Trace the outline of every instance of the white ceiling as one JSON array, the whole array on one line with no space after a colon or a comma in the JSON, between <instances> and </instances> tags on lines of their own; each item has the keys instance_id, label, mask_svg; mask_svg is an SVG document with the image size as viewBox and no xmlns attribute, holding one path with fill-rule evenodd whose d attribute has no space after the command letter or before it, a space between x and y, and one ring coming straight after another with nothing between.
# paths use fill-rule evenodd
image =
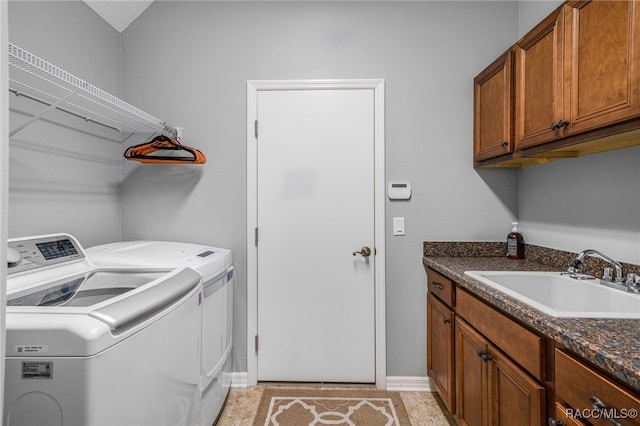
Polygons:
<instances>
[{"instance_id":1,"label":"white ceiling","mask_svg":"<svg viewBox=\"0 0 640 426\"><path fill-rule=\"evenodd\" d=\"M108 23L114 27L118 31L122 33L154 0L82 0Z\"/></svg>"},{"instance_id":2,"label":"white ceiling","mask_svg":"<svg viewBox=\"0 0 640 426\"><path fill-rule=\"evenodd\" d=\"M81 0L118 31L122 32L155 0ZM409 0L412 1L434 1L432 0ZM355 0L358 1L368 1L366 0ZM334 1L343 1L341 0L331 0ZM309 2L314 0L305 0ZM456 0L447 0L451 2ZM259 0L262 1L270 1L268 0Z\"/></svg>"}]
</instances>

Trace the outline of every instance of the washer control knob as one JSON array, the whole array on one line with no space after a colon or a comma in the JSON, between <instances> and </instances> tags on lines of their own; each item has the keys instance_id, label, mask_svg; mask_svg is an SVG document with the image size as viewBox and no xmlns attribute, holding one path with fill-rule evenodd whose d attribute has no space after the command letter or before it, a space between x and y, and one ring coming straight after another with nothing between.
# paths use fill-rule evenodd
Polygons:
<instances>
[{"instance_id":1,"label":"washer control knob","mask_svg":"<svg viewBox=\"0 0 640 426\"><path fill-rule=\"evenodd\" d=\"M7 264L9 268L17 266L20 263L21 257L20 253L16 250L12 248L8 248L7 255Z\"/></svg>"}]
</instances>

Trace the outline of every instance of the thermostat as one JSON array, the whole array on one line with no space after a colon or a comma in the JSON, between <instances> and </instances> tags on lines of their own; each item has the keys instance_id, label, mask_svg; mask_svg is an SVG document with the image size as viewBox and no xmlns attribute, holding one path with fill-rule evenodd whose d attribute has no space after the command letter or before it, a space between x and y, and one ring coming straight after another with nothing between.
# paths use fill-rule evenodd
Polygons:
<instances>
[{"instance_id":1,"label":"thermostat","mask_svg":"<svg viewBox=\"0 0 640 426\"><path fill-rule=\"evenodd\" d=\"M388 196L390 200L406 200L410 199L411 195L411 184L408 182L392 182L388 184Z\"/></svg>"}]
</instances>

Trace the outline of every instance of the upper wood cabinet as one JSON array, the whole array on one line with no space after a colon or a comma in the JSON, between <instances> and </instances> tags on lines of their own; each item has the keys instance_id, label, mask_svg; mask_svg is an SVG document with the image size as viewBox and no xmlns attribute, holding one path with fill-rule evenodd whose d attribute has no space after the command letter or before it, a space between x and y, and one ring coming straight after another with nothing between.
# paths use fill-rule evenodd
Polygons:
<instances>
[{"instance_id":1,"label":"upper wood cabinet","mask_svg":"<svg viewBox=\"0 0 640 426\"><path fill-rule=\"evenodd\" d=\"M560 7L524 37L514 46L516 67L515 74L515 89L516 95L515 108L515 133L516 147L520 149L561 137L561 130L552 129L554 123L558 123L564 117L563 92L563 53L564 15L565 7Z\"/></svg>"},{"instance_id":2,"label":"upper wood cabinet","mask_svg":"<svg viewBox=\"0 0 640 426\"><path fill-rule=\"evenodd\" d=\"M513 108L512 69L512 51L508 50L474 79L474 159L478 161L513 152L512 118Z\"/></svg>"},{"instance_id":3,"label":"upper wood cabinet","mask_svg":"<svg viewBox=\"0 0 640 426\"><path fill-rule=\"evenodd\" d=\"M565 119L570 123L560 131L566 134L580 132L640 115L640 4L634 0L596 0L588 2L570 2L566 8L565 29L565 57L564 64L566 88L564 117L557 117L557 120Z\"/></svg>"},{"instance_id":4,"label":"upper wood cabinet","mask_svg":"<svg viewBox=\"0 0 640 426\"><path fill-rule=\"evenodd\" d=\"M640 144L640 24L640 0L583 0L567 2L553 12L513 46L513 139L501 151L494 145L496 129L509 129L503 118L509 116L504 110L497 114L496 109L504 107L505 101L498 102L495 97L492 106L478 98L478 84L487 81L490 69L485 70L475 79L474 122L474 158L476 166L518 166L577 156ZM493 91L486 90L487 95L494 93L501 87L494 84ZM504 55L495 62L504 62Z\"/></svg>"}]
</instances>

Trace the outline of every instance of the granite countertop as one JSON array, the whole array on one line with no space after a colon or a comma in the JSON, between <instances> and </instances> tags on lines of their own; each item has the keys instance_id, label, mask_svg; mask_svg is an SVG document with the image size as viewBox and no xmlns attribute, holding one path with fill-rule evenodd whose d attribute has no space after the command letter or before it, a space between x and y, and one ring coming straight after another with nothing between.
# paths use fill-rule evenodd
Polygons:
<instances>
[{"instance_id":1,"label":"granite countertop","mask_svg":"<svg viewBox=\"0 0 640 426\"><path fill-rule=\"evenodd\" d=\"M535 330L561 344L570 350L616 377L636 390L640 391L640 320L634 319L556 318L543 313L485 284L466 275L465 271L478 270L561 271L556 265L547 265L529 260L512 260L503 256L497 257L483 252L480 256L471 256L467 253L450 253L445 251L443 256L433 255L444 251L440 250L427 250L426 241L423 260L424 265L433 269L448 277L467 290L505 312L520 320Z\"/></svg>"}]
</instances>

